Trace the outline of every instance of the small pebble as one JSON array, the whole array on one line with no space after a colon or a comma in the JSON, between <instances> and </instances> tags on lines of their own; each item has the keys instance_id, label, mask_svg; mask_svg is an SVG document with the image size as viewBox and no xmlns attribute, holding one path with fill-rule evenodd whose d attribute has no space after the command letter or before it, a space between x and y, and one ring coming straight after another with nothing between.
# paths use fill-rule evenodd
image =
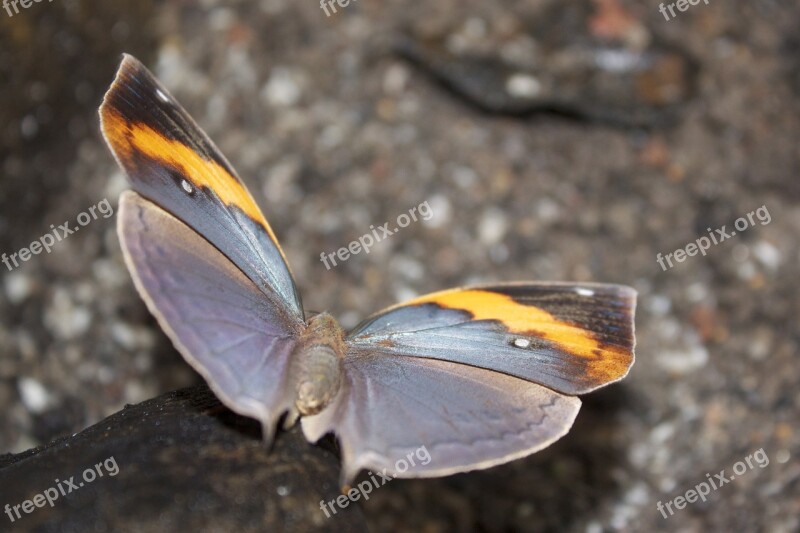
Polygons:
<instances>
[{"instance_id":1,"label":"small pebble","mask_svg":"<svg viewBox=\"0 0 800 533\"><path fill-rule=\"evenodd\" d=\"M511 76L506 83L506 90L511 96L519 98L529 98L531 99L537 97L541 91L541 84L538 79L531 75L518 73Z\"/></svg>"},{"instance_id":2,"label":"small pebble","mask_svg":"<svg viewBox=\"0 0 800 533\"><path fill-rule=\"evenodd\" d=\"M484 212L478 224L478 233L480 241L487 245L498 243L505 237L508 227L508 223L507 218L504 212L495 208L490 208Z\"/></svg>"},{"instance_id":3,"label":"small pebble","mask_svg":"<svg viewBox=\"0 0 800 533\"><path fill-rule=\"evenodd\" d=\"M752 249L753 254L758 261L771 270L776 270L782 264L783 255L780 250L768 241L761 240L754 245Z\"/></svg>"},{"instance_id":4,"label":"small pebble","mask_svg":"<svg viewBox=\"0 0 800 533\"><path fill-rule=\"evenodd\" d=\"M33 378L24 377L19 379L18 383L18 387L21 399L26 408L33 414L39 414L45 411L52 401L49 393L41 383Z\"/></svg>"},{"instance_id":5,"label":"small pebble","mask_svg":"<svg viewBox=\"0 0 800 533\"><path fill-rule=\"evenodd\" d=\"M431 197L428 201L428 205L433 214L429 219L423 221L424 224L433 228L439 228L447 225L450 221L452 213L452 205L448 197L442 194L438 194Z\"/></svg>"},{"instance_id":6,"label":"small pebble","mask_svg":"<svg viewBox=\"0 0 800 533\"><path fill-rule=\"evenodd\" d=\"M26 300L32 292L34 284L31 278L23 272L14 272L7 274L4 278L5 291L9 302L16 305Z\"/></svg>"},{"instance_id":7,"label":"small pebble","mask_svg":"<svg viewBox=\"0 0 800 533\"><path fill-rule=\"evenodd\" d=\"M659 353L656 360L659 366L672 373L679 375L686 375L703 367L707 364L709 355L707 349L701 345L696 345L683 350L665 350Z\"/></svg>"},{"instance_id":8,"label":"small pebble","mask_svg":"<svg viewBox=\"0 0 800 533\"><path fill-rule=\"evenodd\" d=\"M302 89L296 80L296 76L288 69L284 67L276 67L272 69L269 80L262 90L262 96L271 106L278 107L290 107L296 104L300 99L302 95Z\"/></svg>"},{"instance_id":9,"label":"small pebble","mask_svg":"<svg viewBox=\"0 0 800 533\"><path fill-rule=\"evenodd\" d=\"M69 339L77 337L86 332L91 324L92 315L86 307L76 305L66 290L62 288L58 288L55 292L52 303L45 311L44 322L53 333L57 337L61 339Z\"/></svg>"}]
</instances>

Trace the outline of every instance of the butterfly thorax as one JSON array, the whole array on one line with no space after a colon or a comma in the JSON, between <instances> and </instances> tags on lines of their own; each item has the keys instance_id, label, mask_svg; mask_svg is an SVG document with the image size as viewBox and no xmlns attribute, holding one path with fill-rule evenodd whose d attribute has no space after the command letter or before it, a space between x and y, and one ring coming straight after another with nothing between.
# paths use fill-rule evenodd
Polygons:
<instances>
[{"instance_id":1,"label":"butterfly thorax","mask_svg":"<svg viewBox=\"0 0 800 533\"><path fill-rule=\"evenodd\" d=\"M345 354L344 332L335 319L327 313L321 313L311 318L293 355L296 389L296 409L303 415L312 415L322 411L333 399L341 386L342 374L341 360Z\"/></svg>"}]
</instances>

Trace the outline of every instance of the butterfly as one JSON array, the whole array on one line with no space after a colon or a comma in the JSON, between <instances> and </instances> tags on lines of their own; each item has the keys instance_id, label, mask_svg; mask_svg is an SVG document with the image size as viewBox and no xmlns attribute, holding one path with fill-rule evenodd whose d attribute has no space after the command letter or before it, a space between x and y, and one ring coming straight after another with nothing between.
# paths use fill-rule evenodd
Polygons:
<instances>
[{"instance_id":1,"label":"butterfly","mask_svg":"<svg viewBox=\"0 0 800 533\"><path fill-rule=\"evenodd\" d=\"M261 421L265 441L271 442L281 418L285 428L300 420L304 435L312 444L331 432L338 438L342 461L342 485L350 484L361 469L383 471L394 477L431 477L491 467L534 453L567 434L582 404L577 396L624 378L633 364L635 290L621 285L579 283L508 283L452 289L423 296L376 313L347 333L329 313L306 315L286 257L261 210L225 157L169 92L138 60L126 54L99 110L102 134L132 186L120 196L117 228L125 261L139 294L179 352L230 410ZM427 464L398 466L422 446L431 457Z\"/></svg>"}]
</instances>

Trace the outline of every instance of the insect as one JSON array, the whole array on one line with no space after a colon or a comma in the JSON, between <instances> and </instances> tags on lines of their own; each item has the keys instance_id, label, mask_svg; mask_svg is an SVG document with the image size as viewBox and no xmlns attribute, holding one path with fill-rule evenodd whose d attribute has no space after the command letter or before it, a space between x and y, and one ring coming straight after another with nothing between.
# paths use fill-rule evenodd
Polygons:
<instances>
[{"instance_id":1,"label":"insect","mask_svg":"<svg viewBox=\"0 0 800 533\"><path fill-rule=\"evenodd\" d=\"M120 196L118 231L125 260L140 295L183 357L203 376L217 396L234 412L260 420L265 440L270 443L281 416L285 428L300 420L305 437L312 443L332 432L338 437L342 458L342 484L350 483L361 469L383 470L396 477L430 477L486 468L534 453L567 434L579 410L578 396L623 378L633 363L635 290L618 284L512 283L453 289L426 295L376 313L347 333L328 312L306 317L288 263L267 220L225 157L159 81L136 59L126 54L99 110L103 135L133 188ZM401 472L397 462L424 445L432 460Z\"/></svg>"}]
</instances>

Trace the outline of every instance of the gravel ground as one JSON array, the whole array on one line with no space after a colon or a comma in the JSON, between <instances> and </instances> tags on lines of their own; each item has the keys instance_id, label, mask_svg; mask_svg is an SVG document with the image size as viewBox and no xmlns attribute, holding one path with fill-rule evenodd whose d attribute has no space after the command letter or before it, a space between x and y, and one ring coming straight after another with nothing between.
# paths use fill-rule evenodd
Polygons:
<instances>
[{"instance_id":1,"label":"gravel ground","mask_svg":"<svg viewBox=\"0 0 800 533\"><path fill-rule=\"evenodd\" d=\"M637 363L626 381L584 398L584 407L571 434L540 454L485 471L432 480L394 481L361 506L374 531L796 531L800 529L800 397L798 272L800 220L799 166L800 7L787 1L701 2L667 22L655 3L597 1L585 11L603 14L582 24L592 34L629 28L676 43L697 61L696 85L673 124L633 128L542 113L521 117L489 114L437 84L426 72L390 52L387 41L398 30L444 35L450 48L475 48L506 57L537 46L535 28L545 25L556 1L438 2L434 5L359 0L327 18L315 2L123 1L105 4L60 0L0 16L0 251L11 254L107 198L113 208L126 183L99 136L96 109L124 50L147 63L228 156L262 205L292 264L307 310L330 310L347 327L377 309L418 294L468 283L509 280L569 280L625 283L639 290ZM172 348L138 297L122 261L113 218L101 216L45 253L0 276L0 452L17 453L84 428L128 405L201 380ZM328 270L318 259L425 201L433 208L433 219L409 226L364 254ZM724 469L730 477L736 463L761 450L768 459L665 520L657 508ZM747 230L664 271L655 257L675 250L760 208Z\"/></svg>"}]
</instances>

